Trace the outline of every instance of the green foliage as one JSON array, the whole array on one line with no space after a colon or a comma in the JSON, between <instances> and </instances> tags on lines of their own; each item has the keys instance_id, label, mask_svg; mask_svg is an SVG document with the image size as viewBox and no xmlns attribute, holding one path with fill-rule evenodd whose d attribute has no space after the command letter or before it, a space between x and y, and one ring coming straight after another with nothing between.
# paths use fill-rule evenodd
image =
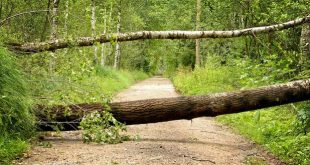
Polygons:
<instances>
[{"instance_id":1,"label":"green foliage","mask_svg":"<svg viewBox=\"0 0 310 165\"><path fill-rule=\"evenodd\" d=\"M31 106L31 102L27 88L27 86L24 75L19 69L19 67L15 60L12 56L6 49L0 48L0 164L3 163L9 162L9 160L13 159L27 148L27 144L25 140L33 135L34 122L34 118L30 106Z\"/></svg>"},{"instance_id":2,"label":"green foliage","mask_svg":"<svg viewBox=\"0 0 310 165\"><path fill-rule=\"evenodd\" d=\"M108 67L96 66L95 68L85 75L77 76L79 75L70 75L66 77L58 75L51 76L37 77L32 78L36 81L32 81L35 87L32 94L38 99L34 100L39 104L45 104L49 105L62 104L83 103L92 102L101 102L106 99L111 97L117 92L128 87L132 84L137 81L142 80L149 76L144 73L139 71L117 70Z\"/></svg>"},{"instance_id":3,"label":"green foliage","mask_svg":"<svg viewBox=\"0 0 310 165\"><path fill-rule=\"evenodd\" d=\"M303 104L296 108L295 110L297 114L297 121L295 122L296 124L296 130L300 133L304 133L305 135L309 132L310 126L310 103L309 101L305 104Z\"/></svg>"},{"instance_id":4,"label":"green foliage","mask_svg":"<svg viewBox=\"0 0 310 165\"><path fill-rule=\"evenodd\" d=\"M265 85L270 84L270 82L283 82L296 79L300 77L298 65L298 58L302 55L295 52L284 52L285 55L282 57L275 54L265 56L265 58L261 60L244 60L242 61L240 60L235 63L238 67L242 68L241 78L241 82L243 87L251 87Z\"/></svg>"},{"instance_id":5,"label":"green foliage","mask_svg":"<svg viewBox=\"0 0 310 165\"><path fill-rule=\"evenodd\" d=\"M11 164L11 160L13 160L17 158L19 156L25 151L29 148L29 146L28 142L23 139L17 138L9 135L4 137L2 136L0 136L0 164L7 165Z\"/></svg>"},{"instance_id":6,"label":"green foliage","mask_svg":"<svg viewBox=\"0 0 310 165\"><path fill-rule=\"evenodd\" d=\"M263 145L273 153L281 158L281 159L293 164L309 164L310 160L308 153L310 149L309 145L310 139L310 134L296 134L295 131L296 127L295 127L294 123L299 122L296 117L294 112L292 112L290 106L279 106L281 107L269 108L268 110L264 110L255 112L247 112L238 114L228 115L224 115L216 118L221 122L229 125L242 134L258 143ZM258 121L255 114L260 113L260 118Z\"/></svg>"},{"instance_id":7,"label":"green foliage","mask_svg":"<svg viewBox=\"0 0 310 165\"><path fill-rule=\"evenodd\" d=\"M23 56L18 58L18 62L26 72L31 89L31 94L35 104L53 105L92 102L101 102L133 83L148 76L143 72L165 74L171 76L178 72L173 81L182 93L189 95L229 91L241 88L248 88L296 79L309 78L309 67L306 59L300 58L300 26L286 31L229 39L201 40L201 59L206 68L200 68L192 71L195 59L195 42L191 40L175 41L160 40L152 41L140 41L121 43L121 68L129 69L117 71L107 66L111 66L114 61L115 41L105 45L105 67L93 65L93 48L73 48L74 44L67 50L60 50L53 53L40 53L30 56ZM145 1L137 0L124 1L120 4L114 0L96 1L96 24L97 34L101 33L106 25L107 36L116 31L118 8L122 10L121 19L121 31L125 32L145 30L193 30L195 26L194 18L196 14L194 1L188 0L149 0ZM237 29L272 24L286 21L309 14L310 0L276 0L272 1L264 0L211 0L202 2L201 30L218 30ZM33 123L29 107L30 103L23 79L10 61L4 59L0 61L1 66L0 89L1 103L0 108L0 134L8 131L14 134L26 134ZM49 24L50 12L41 12L34 14L17 16L0 26L0 45L7 41L24 42L47 41L50 37L51 26ZM91 20L90 1L69 0L69 9L65 9L65 1L60 1L57 27L58 37L70 40L83 36L91 36L90 18ZM0 20L25 11L33 11L46 9L50 2L29 0L30 1L14 0L1 1ZM293 114L283 112L283 116L292 115L298 119L292 121L294 126L285 129L292 129L295 134L308 132L309 119L308 104L304 106L297 106ZM256 111L251 118L256 126L267 116L262 113ZM301 162L305 151L301 150L298 157L292 153L292 158ZM2 66L11 66L2 73ZM294 136L288 137L293 144L299 140L292 140ZM258 131L255 135L268 136ZM68 19L65 20L66 11L69 11ZM289 142L280 143L280 148ZM100 49L100 45L96 42L95 46ZM24 119L16 120L23 115ZM299 135L303 140L305 135ZM267 121L264 125L271 125ZM298 143L295 147L300 149ZM275 144L270 148L276 148ZM278 154L283 155L284 151ZM243 125L239 121L238 125Z\"/></svg>"},{"instance_id":8,"label":"green foliage","mask_svg":"<svg viewBox=\"0 0 310 165\"><path fill-rule=\"evenodd\" d=\"M268 162L265 160L261 158L254 156L250 156L246 158L245 163L247 165L268 165Z\"/></svg>"},{"instance_id":9,"label":"green foliage","mask_svg":"<svg viewBox=\"0 0 310 165\"><path fill-rule=\"evenodd\" d=\"M96 111L88 115L83 118L80 124L80 127L83 131L83 141L87 143L92 142L113 144L120 143L125 140L128 140L128 136L121 135L120 132L122 131L126 131L126 129L125 125L117 121L112 115L109 111L109 109L106 105L106 110L101 112Z\"/></svg>"},{"instance_id":10,"label":"green foliage","mask_svg":"<svg viewBox=\"0 0 310 165\"><path fill-rule=\"evenodd\" d=\"M218 92L231 91L239 87L240 86L239 79L240 69L236 67L227 65L228 66L221 66L220 62L218 57L211 57L210 55L209 59L204 68L198 68L194 70L196 71L191 72L190 69L180 68L176 75L173 79L174 84L179 91L183 94L188 95L196 95L212 93Z\"/></svg>"}]
</instances>

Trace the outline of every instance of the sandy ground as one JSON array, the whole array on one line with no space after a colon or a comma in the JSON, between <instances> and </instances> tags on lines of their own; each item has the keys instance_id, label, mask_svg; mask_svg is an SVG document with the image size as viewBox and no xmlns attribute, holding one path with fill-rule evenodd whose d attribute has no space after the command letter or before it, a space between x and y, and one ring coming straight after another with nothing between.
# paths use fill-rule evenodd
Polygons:
<instances>
[{"instance_id":1,"label":"sandy ground","mask_svg":"<svg viewBox=\"0 0 310 165\"><path fill-rule=\"evenodd\" d=\"M229 128L218 123L213 118L203 117L190 121L186 120L182 120L150 124L132 125L128 127L127 134L137 137L135 140L113 145L107 144L84 144L81 139L81 131L63 132L60 137L45 137L44 144L52 144L50 148L39 146L35 146L16 164L37 165L66 165L77 164L82 165L121 164L137 164L141 165L156 164L163 164L167 165L174 164L215 164L224 165L247 164L283 164L271 156L251 142L241 136L234 133ZM159 77L154 77L138 83L114 97L114 102L155 98L159 98L174 97L178 96L171 82L167 79Z\"/></svg>"}]
</instances>

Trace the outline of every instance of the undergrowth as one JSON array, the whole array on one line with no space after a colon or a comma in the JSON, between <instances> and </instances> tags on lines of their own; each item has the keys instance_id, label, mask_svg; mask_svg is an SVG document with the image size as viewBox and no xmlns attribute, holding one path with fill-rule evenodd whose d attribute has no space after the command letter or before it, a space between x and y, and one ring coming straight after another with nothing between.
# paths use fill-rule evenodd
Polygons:
<instances>
[{"instance_id":1,"label":"undergrowth","mask_svg":"<svg viewBox=\"0 0 310 165\"><path fill-rule=\"evenodd\" d=\"M66 105L82 103L101 103L106 105L106 110L108 109L106 102L112 98L116 93L128 87L137 81L142 80L148 77L148 75L140 71L118 70L109 67L97 66L90 72L78 79L73 79L74 77L70 77L56 76L45 79L40 78L39 85L39 89L40 93L34 93L42 98L36 99L36 104L50 105L52 106L61 104ZM104 143L108 143L112 144L119 143L126 139L126 136L121 136L120 132L125 130L125 125L116 120L109 111L102 111L104 112L95 112L88 115L83 118L79 128L83 130L83 141L87 143L91 142ZM56 130L62 130L61 124L56 126L50 126ZM49 118L53 123L53 117ZM67 113L70 114L70 109ZM49 113L48 109L46 112Z\"/></svg>"},{"instance_id":2,"label":"undergrowth","mask_svg":"<svg viewBox=\"0 0 310 165\"><path fill-rule=\"evenodd\" d=\"M30 96L25 78L23 74L20 70L15 58L6 50L0 47L0 164L9 164L10 160L14 159L20 154L27 149L28 145L27 140L29 138L33 135L34 131L34 124L35 120L31 110L31 101Z\"/></svg>"},{"instance_id":3,"label":"undergrowth","mask_svg":"<svg viewBox=\"0 0 310 165\"><path fill-rule=\"evenodd\" d=\"M310 105L309 101L308 102L297 103L264 109L258 111L246 112L237 114L223 115L216 118L219 122L230 125L233 129L265 147L270 151L281 159L291 164L310 164L310 132L309 128L310 114L309 115ZM284 59L278 60L266 59L262 62L238 59L228 61L226 65L222 65L218 62L219 58L210 56L206 65L204 68L199 68L194 71L185 68L179 69L178 74L172 79L178 91L185 95L198 95L219 92L224 92L241 89L252 88L259 86L292 80L301 77L305 78L310 76L306 72L302 72L298 75L294 75L296 70L290 69L290 63Z\"/></svg>"},{"instance_id":4,"label":"undergrowth","mask_svg":"<svg viewBox=\"0 0 310 165\"><path fill-rule=\"evenodd\" d=\"M106 99L111 97L116 93L128 87L135 82L147 78L147 74L141 71L133 70L122 70L124 69L117 70L108 66L95 65L93 61L92 49L71 49L59 51L53 54L48 52L33 54L31 58L23 56L19 57L19 63L25 67L23 69L28 76L28 80L31 87L31 93L35 104L51 105L60 104L74 104L78 103L101 102Z\"/></svg>"},{"instance_id":5,"label":"undergrowth","mask_svg":"<svg viewBox=\"0 0 310 165\"><path fill-rule=\"evenodd\" d=\"M64 76L53 76L33 77L32 82L33 86L36 86L35 90L33 90L33 95L37 104L51 105L60 104L71 104L82 103L101 102L106 99L110 99L113 95L122 90L128 87L132 84L140 80L142 80L148 77L148 75L140 71L116 70L109 67L96 66L91 72L83 74L79 76L74 77L74 75Z\"/></svg>"},{"instance_id":6,"label":"undergrowth","mask_svg":"<svg viewBox=\"0 0 310 165\"><path fill-rule=\"evenodd\" d=\"M15 58L6 50L1 48L0 51L0 141L0 164L9 164L29 147L29 139L35 136L35 118L32 111L33 105L64 105L80 103L103 102L109 99L118 92L126 88L137 81L147 78L149 76L142 71L120 70L116 70L109 67L95 66L88 57L88 54L82 52L80 55L86 59L77 59L78 54L60 53L54 56L47 53L40 53L32 55L32 58L22 56ZM112 123L110 128L117 137L105 138L112 141L103 141L110 143L117 142L119 128L123 129L122 125L113 120L111 114L107 121ZM88 123L91 129L95 128L97 123L84 120L82 126ZM108 112L101 118L94 118L94 120L99 119L104 119L109 116ZM88 141L96 140L96 138L92 138ZM103 133L102 130L108 130L103 129L97 133ZM110 135L111 131L105 133ZM91 134L89 131L84 133ZM23 66L22 69L19 65ZM116 127L111 127L117 125Z\"/></svg>"}]
</instances>

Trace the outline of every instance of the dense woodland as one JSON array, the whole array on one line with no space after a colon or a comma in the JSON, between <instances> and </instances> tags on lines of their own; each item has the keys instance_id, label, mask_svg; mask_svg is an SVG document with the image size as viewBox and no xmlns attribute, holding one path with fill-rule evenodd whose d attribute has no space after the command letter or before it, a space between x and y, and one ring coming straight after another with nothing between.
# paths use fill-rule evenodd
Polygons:
<instances>
[{"instance_id":1,"label":"dense woodland","mask_svg":"<svg viewBox=\"0 0 310 165\"><path fill-rule=\"evenodd\" d=\"M278 83L310 78L310 22L289 29L261 34L252 34L235 38L219 38L171 40L140 40L124 42L118 42L113 35L126 32L182 30L191 31L242 29L276 24L304 17L310 14L310 1L306 0L146 0L6 0L0 0L0 139L0 163L9 163L28 148L31 140L36 139L35 127L36 119L33 114L38 105L70 104L77 103L106 102L116 93L137 81L156 74L161 74L172 79L178 91L185 95L197 95L246 89ZM219 116L217 120L232 127L242 134L260 144L285 162L292 164L310 164L310 105L308 101L270 108L266 110ZM68 48L51 51L33 52L26 52L13 48L20 43L56 42L60 40L73 41L81 37L96 37L102 35L111 35L111 41L104 43L96 42L91 46L80 47L70 43Z\"/></svg>"}]
</instances>

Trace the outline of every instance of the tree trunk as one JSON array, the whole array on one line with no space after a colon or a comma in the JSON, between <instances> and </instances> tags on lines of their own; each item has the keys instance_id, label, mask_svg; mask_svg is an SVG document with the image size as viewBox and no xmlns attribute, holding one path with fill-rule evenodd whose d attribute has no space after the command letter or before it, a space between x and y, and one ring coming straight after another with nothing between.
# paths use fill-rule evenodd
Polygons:
<instances>
[{"instance_id":1,"label":"tree trunk","mask_svg":"<svg viewBox=\"0 0 310 165\"><path fill-rule=\"evenodd\" d=\"M52 8L53 6L52 15L52 21L51 30L50 39L52 42L56 42L56 41L58 37L58 15L59 1L61 0L53 0ZM52 58L53 59L49 60L49 74L52 75L53 75L55 65L54 52L51 52L50 54Z\"/></svg>"},{"instance_id":2,"label":"tree trunk","mask_svg":"<svg viewBox=\"0 0 310 165\"><path fill-rule=\"evenodd\" d=\"M196 31L199 31L200 29L200 25L201 9L201 0L197 0L196 3L196 15L197 13L196 18ZM200 67L201 60L200 55L200 39L196 39L196 48L195 63L195 67Z\"/></svg>"},{"instance_id":3,"label":"tree trunk","mask_svg":"<svg viewBox=\"0 0 310 165\"><path fill-rule=\"evenodd\" d=\"M48 11L46 15L45 20L44 26L41 34L40 40L41 42L45 40L46 36L45 34L49 23L50 12L51 0L48 0L47 9Z\"/></svg>"},{"instance_id":4,"label":"tree trunk","mask_svg":"<svg viewBox=\"0 0 310 165\"><path fill-rule=\"evenodd\" d=\"M57 34L58 28L58 14L59 0L53 0L52 8L53 6L52 15L52 20L51 31L51 35L50 37L51 41L55 41L58 37L58 32Z\"/></svg>"},{"instance_id":5,"label":"tree trunk","mask_svg":"<svg viewBox=\"0 0 310 165\"><path fill-rule=\"evenodd\" d=\"M308 22L310 22L310 15L303 18L299 18L288 22L274 25L258 27L237 30L227 31L148 31L132 32L124 33L108 34L102 35L98 37L84 37L78 38L72 41L64 40L51 41L47 42L31 43L22 44L18 43L7 43L8 46L13 50L21 52L32 52L53 51L58 49L67 48L73 46L77 46L81 47L86 46L90 46L95 44L95 42L105 43L117 40L119 42L138 40L153 39L187 39L210 38L230 38L256 34L273 32L282 30L298 26Z\"/></svg>"},{"instance_id":6,"label":"tree trunk","mask_svg":"<svg viewBox=\"0 0 310 165\"><path fill-rule=\"evenodd\" d=\"M120 65L120 58L121 54L120 53L120 48L119 39L120 38L116 37L116 42L115 55L114 64L114 68L119 69ZM118 15L117 30L117 34L120 34L121 26L121 1L119 1L118 10Z\"/></svg>"},{"instance_id":7,"label":"tree trunk","mask_svg":"<svg viewBox=\"0 0 310 165\"><path fill-rule=\"evenodd\" d=\"M96 15L95 17L96 9L95 0L91 0L91 23L92 37L94 38L96 35L96 28L95 30L96 22ZM94 60L93 60L96 65L98 62L98 57L97 55L98 49L96 45L94 47Z\"/></svg>"},{"instance_id":8,"label":"tree trunk","mask_svg":"<svg viewBox=\"0 0 310 165\"><path fill-rule=\"evenodd\" d=\"M64 35L66 39L68 36L68 24L69 10L69 0L66 0L65 7L65 16L64 21L65 19L64 24Z\"/></svg>"},{"instance_id":9,"label":"tree trunk","mask_svg":"<svg viewBox=\"0 0 310 165\"><path fill-rule=\"evenodd\" d=\"M214 94L203 96L185 96L173 98L154 99L125 102L116 102L110 103L111 112L117 120L129 124L140 124L160 122L183 119L191 119L204 116L215 116L225 114L236 113L274 106L301 101L308 100L310 99L310 79L306 79L282 84L263 87L255 89L245 90L235 92ZM54 121L59 122L78 123L83 116L97 110L100 111L104 109L103 105L100 103L94 103L92 104L81 104L66 106L55 106L51 108L44 108L42 106L37 109L37 116L40 120L41 125L51 124L49 115L53 116Z\"/></svg>"},{"instance_id":10,"label":"tree trunk","mask_svg":"<svg viewBox=\"0 0 310 165\"><path fill-rule=\"evenodd\" d=\"M300 46L302 54L300 57L300 62L299 62L303 69L310 69L310 65L309 67L310 61L310 24L308 23L304 25L303 24L301 35L300 42Z\"/></svg>"},{"instance_id":11,"label":"tree trunk","mask_svg":"<svg viewBox=\"0 0 310 165\"><path fill-rule=\"evenodd\" d=\"M102 45L101 54L101 63L100 61L101 66L104 66L105 64L105 43L102 43L101 47ZM104 30L103 34L106 34L107 30L107 11L105 7L104 14Z\"/></svg>"},{"instance_id":12,"label":"tree trunk","mask_svg":"<svg viewBox=\"0 0 310 165\"><path fill-rule=\"evenodd\" d=\"M2 13L3 1L1 1L0 4L0 21L2 18Z\"/></svg>"}]
</instances>

